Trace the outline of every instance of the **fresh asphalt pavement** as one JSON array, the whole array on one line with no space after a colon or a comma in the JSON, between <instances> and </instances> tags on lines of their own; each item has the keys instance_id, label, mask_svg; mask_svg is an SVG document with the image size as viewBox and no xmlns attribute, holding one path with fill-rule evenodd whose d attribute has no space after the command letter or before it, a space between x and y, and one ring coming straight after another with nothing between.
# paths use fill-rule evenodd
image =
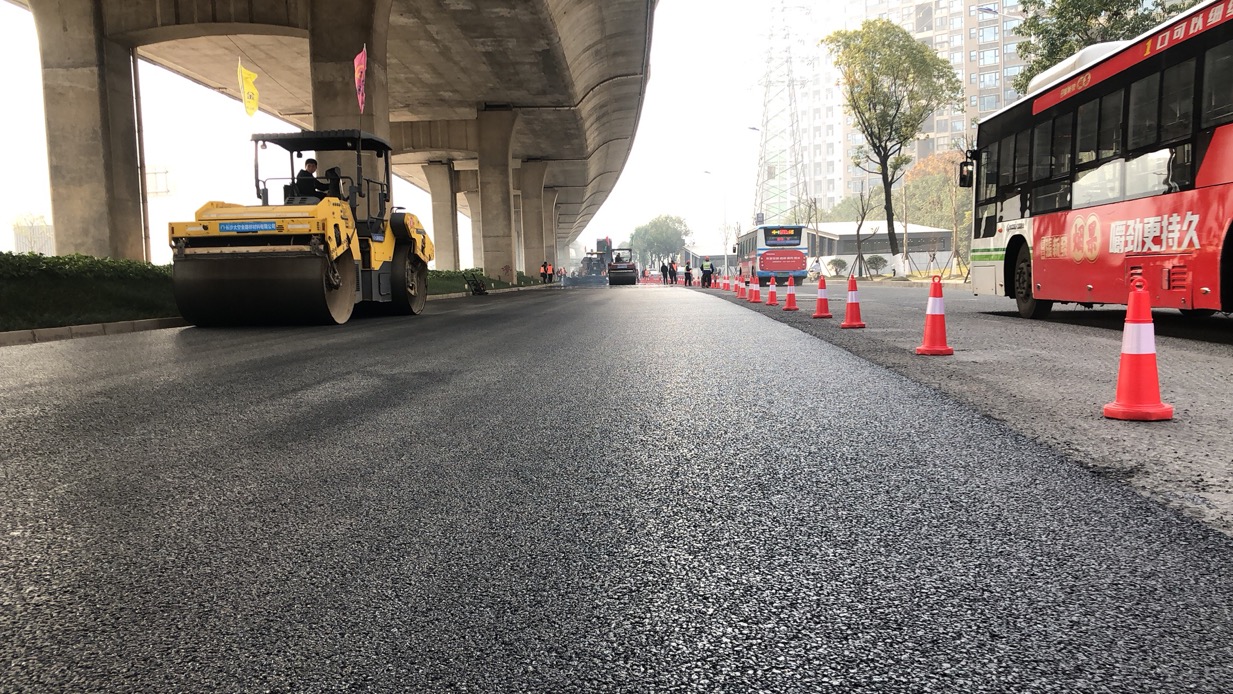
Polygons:
<instances>
[{"instance_id":1,"label":"fresh asphalt pavement","mask_svg":"<svg viewBox=\"0 0 1233 694\"><path fill-rule=\"evenodd\" d=\"M1099 692L1226 691L1233 678L1233 541L938 393L756 311L703 293L665 288L616 287L544 291L433 302L423 317L359 319L339 328L161 331L6 348L0 354L0 692L298 691Z\"/></svg>"}]
</instances>

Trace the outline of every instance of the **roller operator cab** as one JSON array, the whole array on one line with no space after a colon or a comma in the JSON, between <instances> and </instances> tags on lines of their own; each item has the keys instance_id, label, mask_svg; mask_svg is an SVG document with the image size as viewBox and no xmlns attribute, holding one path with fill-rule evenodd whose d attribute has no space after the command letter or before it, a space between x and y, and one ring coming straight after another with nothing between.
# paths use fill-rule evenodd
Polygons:
<instances>
[{"instance_id":1,"label":"roller operator cab","mask_svg":"<svg viewBox=\"0 0 1233 694\"><path fill-rule=\"evenodd\" d=\"M355 129L253 135L255 188L260 204L251 206L211 201L198 210L194 221L169 224L169 239L173 252L173 289L182 317L197 326L280 323L345 324L359 301L384 305L392 313L411 315L422 313L427 296L427 265L434 257L434 245L415 215L390 207L391 147L385 140ZM262 178L259 153L272 145L287 151L290 165L289 176ZM324 178L297 177L305 152L315 152L322 165L331 164Z\"/></svg>"}]
</instances>

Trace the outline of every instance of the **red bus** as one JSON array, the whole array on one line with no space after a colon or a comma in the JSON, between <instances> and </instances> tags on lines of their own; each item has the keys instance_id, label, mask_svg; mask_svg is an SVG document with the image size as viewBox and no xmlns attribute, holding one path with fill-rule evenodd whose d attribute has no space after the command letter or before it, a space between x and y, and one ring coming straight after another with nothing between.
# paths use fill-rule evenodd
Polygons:
<instances>
[{"instance_id":1,"label":"red bus","mask_svg":"<svg viewBox=\"0 0 1233 694\"><path fill-rule=\"evenodd\" d=\"M1116 45L1094 61L1076 68L979 123L976 146L961 170L960 185L976 184L971 276L976 294L998 294L1015 298L1020 315L1031 319L1046 316L1055 302L1086 304L1127 304L1130 284L1140 279L1151 293L1153 306L1175 308L1190 316L1233 310L1233 253L1228 242L1233 204L1233 0L1208 0L1131 42Z\"/></svg>"},{"instance_id":2,"label":"red bus","mask_svg":"<svg viewBox=\"0 0 1233 694\"><path fill-rule=\"evenodd\" d=\"M745 277L756 277L760 286L768 286L773 277L778 284L786 284L790 276L798 287L806 278L806 247L803 225L760 225L738 237L733 251L737 256L741 275Z\"/></svg>"}]
</instances>

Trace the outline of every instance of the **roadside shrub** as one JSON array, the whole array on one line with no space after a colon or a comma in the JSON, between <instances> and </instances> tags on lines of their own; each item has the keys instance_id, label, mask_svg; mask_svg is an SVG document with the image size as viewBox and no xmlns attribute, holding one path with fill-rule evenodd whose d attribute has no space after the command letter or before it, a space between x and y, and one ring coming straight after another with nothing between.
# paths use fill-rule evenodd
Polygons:
<instances>
[{"instance_id":1,"label":"roadside shrub","mask_svg":"<svg viewBox=\"0 0 1233 694\"><path fill-rule=\"evenodd\" d=\"M840 258L835 258L828 262L827 265L830 269L833 276L840 276L844 274L848 267L848 263Z\"/></svg>"}]
</instances>

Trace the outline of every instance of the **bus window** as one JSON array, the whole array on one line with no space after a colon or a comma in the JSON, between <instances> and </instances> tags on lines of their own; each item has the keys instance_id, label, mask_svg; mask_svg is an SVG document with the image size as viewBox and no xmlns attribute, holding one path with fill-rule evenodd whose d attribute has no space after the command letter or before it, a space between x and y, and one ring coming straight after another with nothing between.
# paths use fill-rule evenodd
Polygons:
<instances>
[{"instance_id":1,"label":"bus window","mask_svg":"<svg viewBox=\"0 0 1233 694\"><path fill-rule=\"evenodd\" d=\"M1026 183L1028 179L1029 167L1030 131L1025 130L1017 134L1016 139L1014 175L1014 184L1020 184Z\"/></svg>"},{"instance_id":2,"label":"bus window","mask_svg":"<svg viewBox=\"0 0 1233 694\"><path fill-rule=\"evenodd\" d=\"M1233 119L1233 79L1229 79L1233 71L1233 40L1206 51L1204 68L1201 127L1207 128Z\"/></svg>"},{"instance_id":3,"label":"bus window","mask_svg":"<svg viewBox=\"0 0 1233 694\"><path fill-rule=\"evenodd\" d=\"M1176 191L1189 188L1194 184L1193 169L1193 147L1189 142L1171 147L1171 157L1169 161L1169 177L1166 181L1166 185L1169 191Z\"/></svg>"},{"instance_id":4,"label":"bus window","mask_svg":"<svg viewBox=\"0 0 1233 694\"><path fill-rule=\"evenodd\" d=\"M1100 123L1098 137L1098 159L1104 160L1121 154L1122 112L1122 91L1120 90L1101 98L1101 104Z\"/></svg>"},{"instance_id":5,"label":"bus window","mask_svg":"<svg viewBox=\"0 0 1233 694\"><path fill-rule=\"evenodd\" d=\"M1052 138L1052 129L1053 121L1045 120L1037 125L1033 132L1032 181L1040 181L1050 178L1052 161L1051 150L1053 145Z\"/></svg>"},{"instance_id":6,"label":"bus window","mask_svg":"<svg viewBox=\"0 0 1233 694\"><path fill-rule=\"evenodd\" d=\"M977 223L975 226L975 238L987 238L992 237L996 234L997 224L997 204L988 204L986 205L980 205L977 210Z\"/></svg>"},{"instance_id":7,"label":"bus window","mask_svg":"<svg viewBox=\"0 0 1233 694\"><path fill-rule=\"evenodd\" d=\"M1033 216L1067 208L1070 204L1070 198L1071 184L1069 180L1063 180L1059 182L1039 184L1033 189L1031 197L1031 211Z\"/></svg>"},{"instance_id":8,"label":"bus window","mask_svg":"<svg viewBox=\"0 0 1233 694\"><path fill-rule=\"evenodd\" d=\"M1014 135L1009 135L1001 140L999 147L1000 155L1000 159L998 169L998 185L1001 187L1007 187L1013 184L1015 145Z\"/></svg>"},{"instance_id":9,"label":"bus window","mask_svg":"<svg viewBox=\"0 0 1233 694\"><path fill-rule=\"evenodd\" d=\"M1073 207L1079 208L1116 201L1123 198L1123 171L1126 163L1121 159L1113 159L1096 168L1078 172L1073 186Z\"/></svg>"},{"instance_id":10,"label":"bus window","mask_svg":"<svg viewBox=\"0 0 1233 694\"><path fill-rule=\"evenodd\" d=\"M1098 127L1099 100L1093 100L1079 107L1077 115L1077 153L1076 163L1081 165L1096 160L1096 146Z\"/></svg>"},{"instance_id":11,"label":"bus window","mask_svg":"<svg viewBox=\"0 0 1233 694\"><path fill-rule=\"evenodd\" d=\"M1166 182L1169 177L1169 162L1171 154L1171 150L1167 148L1144 154L1128 160L1126 164L1126 195L1128 199L1160 194L1168 191Z\"/></svg>"},{"instance_id":12,"label":"bus window","mask_svg":"<svg viewBox=\"0 0 1233 694\"><path fill-rule=\"evenodd\" d=\"M1159 74L1153 74L1132 84L1129 99L1129 117L1128 148L1132 151L1153 145L1158 141Z\"/></svg>"},{"instance_id":13,"label":"bus window","mask_svg":"<svg viewBox=\"0 0 1233 694\"><path fill-rule=\"evenodd\" d=\"M980 167L982 179L980 185L978 197L981 200L989 200L996 197L998 158L998 146L996 142L981 151L981 158Z\"/></svg>"},{"instance_id":14,"label":"bus window","mask_svg":"<svg viewBox=\"0 0 1233 694\"><path fill-rule=\"evenodd\" d=\"M1068 113L1054 119L1053 131L1054 143L1052 177L1070 174L1071 166L1074 114Z\"/></svg>"},{"instance_id":15,"label":"bus window","mask_svg":"<svg viewBox=\"0 0 1233 694\"><path fill-rule=\"evenodd\" d=\"M1195 61L1192 59L1164 71L1162 95L1161 141L1166 142L1189 137L1191 133L1193 109L1194 67Z\"/></svg>"}]
</instances>

